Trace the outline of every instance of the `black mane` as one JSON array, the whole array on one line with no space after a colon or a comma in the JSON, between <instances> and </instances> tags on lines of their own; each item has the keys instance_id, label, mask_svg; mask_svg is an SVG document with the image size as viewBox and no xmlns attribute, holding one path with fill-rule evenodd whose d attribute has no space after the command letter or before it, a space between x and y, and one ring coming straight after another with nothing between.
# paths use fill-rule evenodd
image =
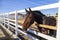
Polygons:
<instances>
[{"instance_id":1,"label":"black mane","mask_svg":"<svg viewBox=\"0 0 60 40\"><path fill-rule=\"evenodd\" d=\"M45 15L40 11L32 11L34 16L34 20L39 24L43 24L43 18Z\"/></svg>"},{"instance_id":2,"label":"black mane","mask_svg":"<svg viewBox=\"0 0 60 40\"><path fill-rule=\"evenodd\" d=\"M36 11L32 11L38 13L39 15L46 16L40 11L34 10Z\"/></svg>"}]
</instances>

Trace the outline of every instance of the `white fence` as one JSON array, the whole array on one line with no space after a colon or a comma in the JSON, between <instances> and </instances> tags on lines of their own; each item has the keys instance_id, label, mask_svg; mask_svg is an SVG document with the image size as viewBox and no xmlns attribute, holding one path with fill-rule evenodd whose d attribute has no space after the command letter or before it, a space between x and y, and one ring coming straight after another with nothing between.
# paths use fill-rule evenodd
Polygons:
<instances>
[{"instance_id":1,"label":"white fence","mask_svg":"<svg viewBox=\"0 0 60 40\"><path fill-rule=\"evenodd\" d=\"M15 34L17 35L19 31L21 33L29 37L29 38L31 38L32 40L40 40L37 37L35 37L30 34L29 34L27 32L24 32L21 30L18 29L18 27L22 28L22 26L18 25L18 19L17 19L18 15L17 14L18 12L25 12L25 10L19 10L19 11L9 12L9 13L5 13L0 15L0 23L4 23L4 27L5 25L8 25L8 28L7 29L10 29L10 26L11 28L15 29ZM60 32L59 29L60 29L60 27L59 27L60 25L59 25L60 19L59 19L60 17L58 16L58 23L57 23L58 25L57 25L57 37L55 38L41 33L39 32L36 32L36 31L29 29L27 31L30 32L35 35L39 37L42 37L48 40L60 40L59 36L60 37ZM57 3L51 4L50 5L39 6L39 7L31 8L32 10L43 10L43 9L50 9L50 8L59 8L59 11L58 14L60 13L60 7L59 6L60 5L60 2ZM10 22L11 19L9 19L9 14L15 13L15 20L12 20L15 21L15 24L14 23ZM10 24L15 25L15 27L12 26ZM7 15L7 18L5 18L5 15ZM7 19L8 21L6 21ZM8 22L6 23L6 22ZM7 23L9 23L7 24Z\"/></svg>"}]
</instances>

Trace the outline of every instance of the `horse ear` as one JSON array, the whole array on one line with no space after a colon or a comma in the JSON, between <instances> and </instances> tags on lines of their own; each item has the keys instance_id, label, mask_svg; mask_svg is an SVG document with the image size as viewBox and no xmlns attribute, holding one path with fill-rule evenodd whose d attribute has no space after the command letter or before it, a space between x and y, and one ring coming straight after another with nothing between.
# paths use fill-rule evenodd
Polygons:
<instances>
[{"instance_id":1,"label":"horse ear","mask_svg":"<svg viewBox=\"0 0 60 40\"><path fill-rule=\"evenodd\" d=\"M31 11L30 7L29 10L30 11Z\"/></svg>"},{"instance_id":2,"label":"horse ear","mask_svg":"<svg viewBox=\"0 0 60 40\"><path fill-rule=\"evenodd\" d=\"M29 10L25 9L26 12L29 12L27 11Z\"/></svg>"}]
</instances>

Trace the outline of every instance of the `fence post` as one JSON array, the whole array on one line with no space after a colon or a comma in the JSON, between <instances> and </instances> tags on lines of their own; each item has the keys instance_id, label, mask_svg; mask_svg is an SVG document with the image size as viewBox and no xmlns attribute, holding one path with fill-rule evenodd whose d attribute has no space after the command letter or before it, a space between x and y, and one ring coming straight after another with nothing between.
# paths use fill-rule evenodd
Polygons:
<instances>
[{"instance_id":1,"label":"fence post","mask_svg":"<svg viewBox=\"0 0 60 40\"><path fill-rule=\"evenodd\" d=\"M3 18L4 20L3 15L2 13L1 17L2 15L1 19L2 17L2 23L1 21L2 25L4 21Z\"/></svg>"},{"instance_id":2,"label":"fence post","mask_svg":"<svg viewBox=\"0 0 60 40\"><path fill-rule=\"evenodd\" d=\"M17 30L18 24L18 15L16 10L15 12L15 27ZM17 31L16 29L15 32L17 36Z\"/></svg>"},{"instance_id":3,"label":"fence post","mask_svg":"<svg viewBox=\"0 0 60 40\"><path fill-rule=\"evenodd\" d=\"M5 12L3 15L4 23L4 27L5 25Z\"/></svg>"},{"instance_id":4,"label":"fence post","mask_svg":"<svg viewBox=\"0 0 60 40\"><path fill-rule=\"evenodd\" d=\"M9 28L9 13L7 14L8 24L8 30Z\"/></svg>"},{"instance_id":5,"label":"fence post","mask_svg":"<svg viewBox=\"0 0 60 40\"><path fill-rule=\"evenodd\" d=\"M2 15L0 13L0 23L2 23Z\"/></svg>"},{"instance_id":6,"label":"fence post","mask_svg":"<svg viewBox=\"0 0 60 40\"><path fill-rule=\"evenodd\" d=\"M60 40L60 6L59 7L58 12L58 16L57 27L57 40ZM59 0L59 5L60 5L60 1Z\"/></svg>"}]
</instances>

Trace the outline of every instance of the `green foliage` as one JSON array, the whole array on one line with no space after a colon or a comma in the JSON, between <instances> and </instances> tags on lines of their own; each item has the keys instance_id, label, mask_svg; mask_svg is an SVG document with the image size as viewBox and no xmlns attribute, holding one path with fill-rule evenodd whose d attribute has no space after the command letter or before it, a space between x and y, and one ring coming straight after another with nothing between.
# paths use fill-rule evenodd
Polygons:
<instances>
[{"instance_id":1,"label":"green foliage","mask_svg":"<svg viewBox=\"0 0 60 40\"><path fill-rule=\"evenodd\" d=\"M58 17L58 13L56 13L55 17Z\"/></svg>"}]
</instances>

